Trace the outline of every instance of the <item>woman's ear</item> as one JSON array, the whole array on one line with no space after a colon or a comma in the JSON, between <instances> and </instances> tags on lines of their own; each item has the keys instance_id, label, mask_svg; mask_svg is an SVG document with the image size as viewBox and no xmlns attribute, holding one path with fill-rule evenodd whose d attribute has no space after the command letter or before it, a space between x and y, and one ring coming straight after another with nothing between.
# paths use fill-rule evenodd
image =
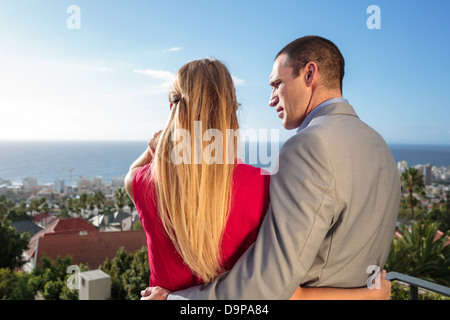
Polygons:
<instances>
[{"instance_id":1,"label":"woman's ear","mask_svg":"<svg viewBox=\"0 0 450 320\"><path fill-rule=\"evenodd\" d=\"M170 103L170 110L172 110L173 104L174 103Z\"/></svg>"}]
</instances>

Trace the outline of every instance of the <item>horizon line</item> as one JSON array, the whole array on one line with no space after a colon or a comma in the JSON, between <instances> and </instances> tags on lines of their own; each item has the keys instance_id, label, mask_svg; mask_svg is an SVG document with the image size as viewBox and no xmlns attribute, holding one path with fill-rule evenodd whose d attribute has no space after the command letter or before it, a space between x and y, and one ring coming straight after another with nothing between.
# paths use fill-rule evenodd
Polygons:
<instances>
[{"instance_id":1,"label":"horizon line","mask_svg":"<svg viewBox=\"0 0 450 320\"><path fill-rule=\"evenodd\" d=\"M26 139L22 138L16 139L4 139L0 138L0 143L4 142L7 143L16 143L14 142L23 143L25 142L30 143L43 143L47 142L51 143L56 142L102 142L148 142L148 140L144 139L32 139L34 138ZM412 142L386 141L386 145L400 145L423 146L450 146L450 142ZM268 142L271 140L258 141L260 140L250 140L246 139L246 141L251 142ZM282 143L286 142L289 138L285 140L280 140L281 144Z\"/></svg>"}]
</instances>

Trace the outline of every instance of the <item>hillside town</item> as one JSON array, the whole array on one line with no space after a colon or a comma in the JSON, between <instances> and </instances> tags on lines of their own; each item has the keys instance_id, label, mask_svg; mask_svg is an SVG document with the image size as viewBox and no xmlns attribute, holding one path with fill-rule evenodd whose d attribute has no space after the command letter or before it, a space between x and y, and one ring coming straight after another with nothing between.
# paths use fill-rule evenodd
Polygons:
<instances>
[{"instance_id":1,"label":"hillside town","mask_svg":"<svg viewBox=\"0 0 450 320\"><path fill-rule=\"evenodd\" d=\"M437 203L444 203L447 199L447 194L450 190L450 166L446 167L447 166L436 167L429 163L414 166L422 175L427 197L422 199L422 205L426 206L430 208ZM398 169L400 174L404 172L408 167L408 163L405 161L399 161L397 164Z\"/></svg>"},{"instance_id":2,"label":"hillside town","mask_svg":"<svg viewBox=\"0 0 450 320\"><path fill-rule=\"evenodd\" d=\"M60 179L56 179L53 184L40 185L35 177L24 178L22 185L14 185L9 181L0 178L0 222L8 215L11 225L19 234L29 234L27 250L23 250L21 266L14 269L29 274L35 274L42 266L43 260L56 261L61 258L70 257L70 267L87 266L92 275L86 275L87 278L97 276L99 283L111 276L98 269L104 267L105 261L111 261L121 249L127 252L136 252L140 250L146 254L146 240L135 208L124 189L124 177L117 177L107 184L102 177L94 176L90 179L79 177L73 186ZM414 167L421 175L424 193L418 199L420 203L415 206L416 218L435 212L447 212L450 205L450 167L435 167L429 164ZM409 209L407 202L407 191L404 190L399 216L399 225L395 235L398 239L402 238L400 225L408 222ZM102 296L90 296L80 291L79 298L94 299L111 299L111 284L109 283ZM398 167L400 176L411 169L405 161L400 161ZM445 247L450 243L444 235L448 228L447 224L447 229L434 231L436 238L443 237ZM141 279L139 285L145 287L148 279ZM97 284L98 289L104 285Z\"/></svg>"}]
</instances>

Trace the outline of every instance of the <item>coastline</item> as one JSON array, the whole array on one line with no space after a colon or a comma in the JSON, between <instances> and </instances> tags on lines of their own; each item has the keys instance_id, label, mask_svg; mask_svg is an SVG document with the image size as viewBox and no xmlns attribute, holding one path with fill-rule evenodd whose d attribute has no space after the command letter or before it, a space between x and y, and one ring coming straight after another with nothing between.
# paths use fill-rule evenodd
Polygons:
<instances>
[{"instance_id":1,"label":"coastline","mask_svg":"<svg viewBox=\"0 0 450 320\"><path fill-rule=\"evenodd\" d=\"M0 180L10 181L11 184L22 184L24 178L35 177L41 185L52 183L57 179L63 179L69 184L71 172L74 186L79 177L90 179L94 177L102 177L106 183L111 183L114 179L125 175L130 165L142 152L147 145L147 141L138 141L134 140L126 141L84 141L80 140L66 141L50 141L0 140ZM415 144L389 143L388 145L396 162L407 161L409 167L430 164L436 167L450 167L450 145L438 144ZM264 166L259 163L249 163L256 166ZM255 142L246 142L250 144Z\"/></svg>"}]
</instances>

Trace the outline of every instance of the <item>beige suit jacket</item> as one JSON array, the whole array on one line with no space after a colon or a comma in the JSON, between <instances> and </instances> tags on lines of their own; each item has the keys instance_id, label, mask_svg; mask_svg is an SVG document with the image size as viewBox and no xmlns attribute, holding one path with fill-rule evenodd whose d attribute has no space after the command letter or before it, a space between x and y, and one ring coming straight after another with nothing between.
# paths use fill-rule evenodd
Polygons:
<instances>
[{"instance_id":1,"label":"beige suit jacket","mask_svg":"<svg viewBox=\"0 0 450 320\"><path fill-rule=\"evenodd\" d=\"M299 284L304 286L352 288L365 286L369 276L368 269L372 266L384 267L396 224L400 198L400 177L393 157L382 137L359 119L350 104L340 102L327 105L318 112L308 126L285 142L280 151L278 172L271 179L270 190L271 204L263 223L256 242L241 258L231 270L207 286L198 286L173 293L170 299L289 299Z\"/></svg>"}]
</instances>

